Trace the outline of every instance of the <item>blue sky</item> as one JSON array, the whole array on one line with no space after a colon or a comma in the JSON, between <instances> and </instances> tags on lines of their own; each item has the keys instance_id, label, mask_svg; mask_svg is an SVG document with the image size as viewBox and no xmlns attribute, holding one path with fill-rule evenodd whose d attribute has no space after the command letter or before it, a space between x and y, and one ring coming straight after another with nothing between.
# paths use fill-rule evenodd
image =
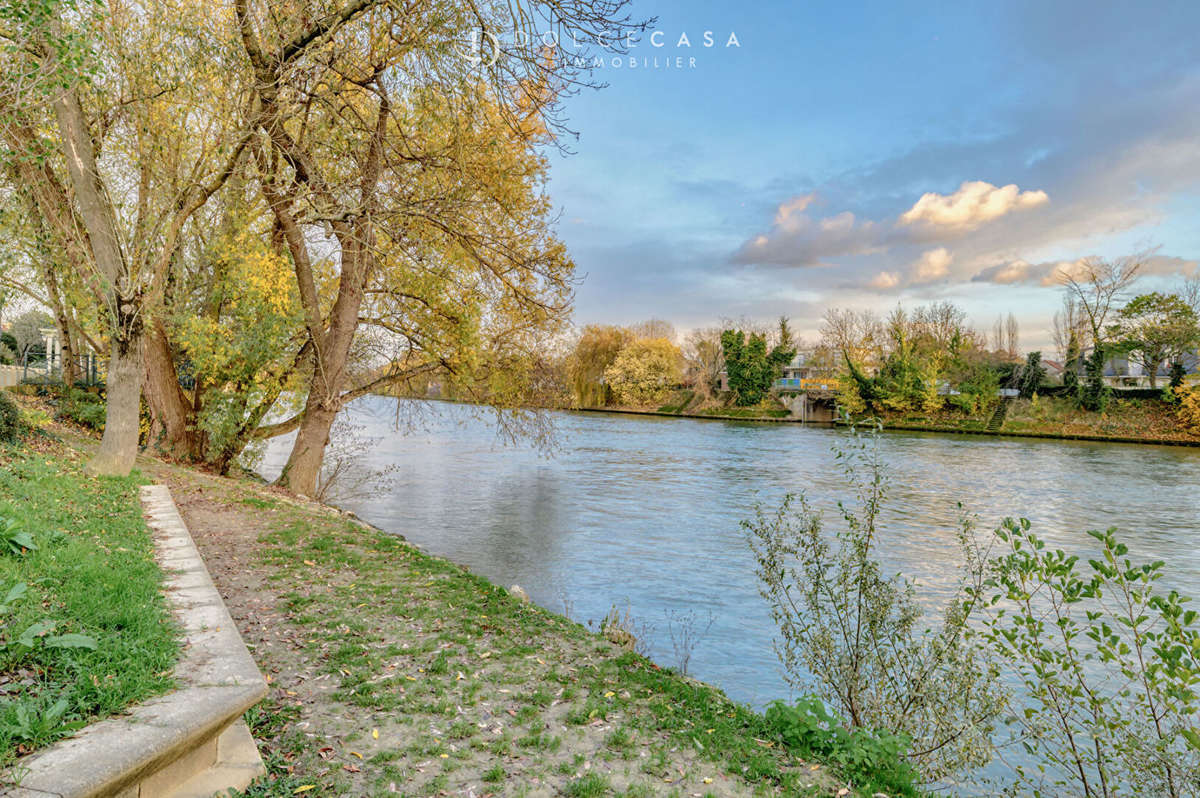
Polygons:
<instances>
[{"instance_id":1,"label":"blue sky","mask_svg":"<svg viewBox=\"0 0 1200 798\"><path fill-rule=\"evenodd\" d=\"M1200 52L1200 4L1067 2L813 4L634 1L634 16L656 16L661 49L644 40L632 52L640 64L596 70L609 87L568 99L569 125L580 133L569 156L552 155L550 194L562 213L560 228L584 278L577 297L576 321L628 323L655 315L686 328L744 316L766 319L788 313L806 335L815 336L824 307L876 307L949 299L959 302L982 329L1010 309L1019 317L1026 347L1049 347L1050 319L1061 298L1054 280L1083 255L1114 256L1157 246L1146 289L1159 288L1195 268L1200 247ZM712 31L713 48L702 47L704 31ZM685 68L660 66L680 56ZM732 31L740 46L725 46ZM685 33L692 47L676 46Z\"/></svg>"}]
</instances>

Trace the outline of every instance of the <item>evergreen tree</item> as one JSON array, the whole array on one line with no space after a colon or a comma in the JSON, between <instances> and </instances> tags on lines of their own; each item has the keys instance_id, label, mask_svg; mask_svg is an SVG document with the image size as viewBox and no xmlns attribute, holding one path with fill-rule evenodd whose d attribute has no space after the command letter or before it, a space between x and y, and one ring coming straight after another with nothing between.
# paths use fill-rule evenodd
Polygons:
<instances>
[{"instance_id":1,"label":"evergreen tree","mask_svg":"<svg viewBox=\"0 0 1200 798\"><path fill-rule=\"evenodd\" d=\"M1041 352L1032 352L1027 356L1027 360L1021 371L1019 393L1021 398L1029 399L1036 393L1045 379L1047 373L1041 363Z\"/></svg>"}]
</instances>

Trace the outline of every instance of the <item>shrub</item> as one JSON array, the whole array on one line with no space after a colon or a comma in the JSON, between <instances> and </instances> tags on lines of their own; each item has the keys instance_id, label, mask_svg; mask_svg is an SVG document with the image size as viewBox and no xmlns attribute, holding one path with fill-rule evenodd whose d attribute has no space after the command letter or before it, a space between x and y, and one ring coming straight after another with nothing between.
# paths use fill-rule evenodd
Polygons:
<instances>
[{"instance_id":1,"label":"shrub","mask_svg":"<svg viewBox=\"0 0 1200 798\"><path fill-rule=\"evenodd\" d=\"M782 743L801 757L817 759L833 765L863 794L883 793L893 796L916 796L918 774L906 757L909 741L906 737L887 732L857 728L848 729L841 720L829 712L821 700L814 697L802 697L792 706L776 701L768 707L765 714L767 725Z\"/></svg>"},{"instance_id":2,"label":"shrub","mask_svg":"<svg viewBox=\"0 0 1200 798\"><path fill-rule=\"evenodd\" d=\"M0 390L0 442L11 442L17 439L21 433L25 431L25 425L21 417L20 409L8 391Z\"/></svg>"},{"instance_id":3,"label":"shrub","mask_svg":"<svg viewBox=\"0 0 1200 798\"><path fill-rule=\"evenodd\" d=\"M1180 385L1174 389L1174 394L1178 401L1175 410L1178 420L1188 431L1200 434L1200 389Z\"/></svg>"},{"instance_id":4,"label":"shrub","mask_svg":"<svg viewBox=\"0 0 1200 798\"><path fill-rule=\"evenodd\" d=\"M103 431L106 417L106 406L103 398L96 394L76 388L71 388L66 390L59 404L58 413L59 417L68 419L82 426L98 431Z\"/></svg>"},{"instance_id":5,"label":"shrub","mask_svg":"<svg viewBox=\"0 0 1200 798\"><path fill-rule=\"evenodd\" d=\"M1127 547L1116 540L1114 530L1087 533L1098 543L1100 555L1082 568L1079 557L1046 548L1026 520L1007 519L995 534L1004 551L991 562L992 574L977 597L989 610L983 636L1025 687L1021 702L1007 715L1019 742L1039 759L1037 769L1017 768L1017 775L1039 794L1073 794L1087 796L1144 795L1191 796L1200 782L1200 730L1195 727L1200 705L1200 634L1197 611L1184 608L1189 598L1156 589L1164 562L1137 563L1129 560Z\"/></svg>"},{"instance_id":6,"label":"shrub","mask_svg":"<svg viewBox=\"0 0 1200 798\"><path fill-rule=\"evenodd\" d=\"M837 709L851 729L887 729L911 741L910 758L925 776L935 780L962 769L983 764L991 757L991 719L999 712L1002 697L986 654L971 636L968 621L977 608L970 597L976 595L985 575L977 551L970 546L972 527L965 518L958 529L969 563L958 593L948 604L940 624L923 627L913 584L902 576L886 577L874 550L882 531L878 525L888 486L884 467L878 456L875 433L866 440L854 428L850 448L836 451L857 502L837 505L844 523L828 535L821 515L801 496L796 510L791 496L769 517L759 508L756 520L744 523L757 561L760 589L781 632L776 648L788 682L804 693L813 693Z\"/></svg>"}]
</instances>

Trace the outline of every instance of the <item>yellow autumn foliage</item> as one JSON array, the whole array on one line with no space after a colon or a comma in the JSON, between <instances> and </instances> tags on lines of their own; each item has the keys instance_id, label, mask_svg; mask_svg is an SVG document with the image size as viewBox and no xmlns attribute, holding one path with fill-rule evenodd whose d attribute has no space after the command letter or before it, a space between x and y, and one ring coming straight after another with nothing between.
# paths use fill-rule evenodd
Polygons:
<instances>
[{"instance_id":1,"label":"yellow autumn foliage","mask_svg":"<svg viewBox=\"0 0 1200 798\"><path fill-rule=\"evenodd\" d=\"M211 384L245 384L253 382L258 374L280 354L277 350L289 340L300 322L298 293L289 263L251 230L243 229L234 234L222 236L212 244L209 256L216 275L211 303L219 312L181 315L177 323L179 339L190 360L195 376Z\"/></svg>"},{"instance_id":2,"label":"yellow autumn foliage","mask_svg":"<svg viewBox=\"0 0 1200 798\"><path fill-rule=\"evenodd\" d=\"M682 356L678 347L667 338L638 339L624 347L611 365L605 371L606 382L611 388L619 404L633 406L647 406L662 404L682 380Z\"/></svg>"},{"instance_id":3,"label":"yellow autumn foliage","mask_svg":"<svg viewBox=\"0 0 1200 798\"><path fill-rule=\"evenodd\" d=\"M1200 387L1181 385L1173 389L1178 401L1176 409L1176 415L1180 422L1188 431L1200 434Z\"/></svg>"}]
</instances>

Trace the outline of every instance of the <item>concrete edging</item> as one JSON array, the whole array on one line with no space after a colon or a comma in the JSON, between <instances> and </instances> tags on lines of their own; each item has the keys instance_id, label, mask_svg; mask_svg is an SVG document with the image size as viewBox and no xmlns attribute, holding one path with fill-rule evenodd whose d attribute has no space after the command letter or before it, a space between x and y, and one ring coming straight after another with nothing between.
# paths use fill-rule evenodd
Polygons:
<instances>
[{"instance_id":1,"label":"concrete edging","mask_svg":"<svg viewBox=\"0 0 1200 798\"><path fill-rule=\"evenodd\" d=\"M121 798L178 798L206 796L232 788L241 789L266 770L241 715L267 694L266 682L244 644L165 485L143 486L140 497L156 544L156 557L165 572L164 590L183 634L184 649L174 671L178 689L134 706L126 714L92 724L73 736L19 761L0 781L0 795L16 798L92 798L105 795Z\"/></svg>"}]
</instances>

